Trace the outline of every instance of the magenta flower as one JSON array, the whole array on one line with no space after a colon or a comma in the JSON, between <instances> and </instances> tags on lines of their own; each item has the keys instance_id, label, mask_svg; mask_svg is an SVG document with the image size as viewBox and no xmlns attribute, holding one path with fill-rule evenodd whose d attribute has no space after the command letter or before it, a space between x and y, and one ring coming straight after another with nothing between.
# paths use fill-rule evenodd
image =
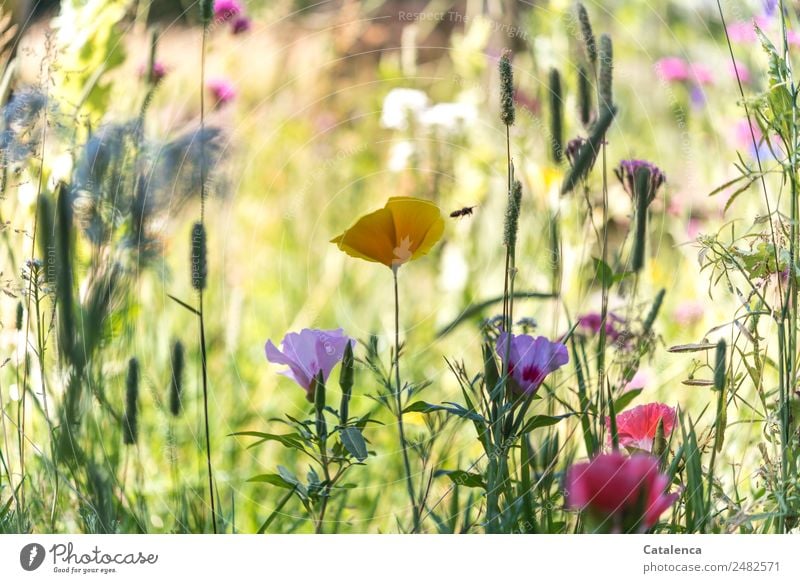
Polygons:
<instances>
[{"instance_id":1,"label":"magenta flower","mask_svg":"<svg viewBox=\"0 0 800 583\"><path fill-rule=\"evenodd\" d=\"M743 43L755 43L758 39L755 30L755 24L763 30L769 27L771 23L771 18L763 16L759 16L749 21L738 21L727 25L728 36L732 42Z\"/></svg>"},{"instance_id":2,"label":"magenta flower","mask_svg":"<svg viewBox=\"0 0 800 583\"><path fill-rule=\"evenodd\" d=\"M509 335L505 332L500 334L497 343L496 350L504 364L508 352L508 371L513 383L520 392L527 394L531 394L536 392L548 374L558 369L569 361L568 351L565 345L559 342L552 342L543 336L535 338L529 335L511 335L510 346L508 345Z\"/></svg>"},{"instance_id":3,"label":"magenta flower","mask_svg":"<svg viewBox=\"0 0 800 583\"><path fill-rule=\"evenodd\" d=\"M670 482L669 477L659 471L658 460L651 455L639 454L628 457L618 452L602 454L587 462L574 464L568 469L565 482L567 507L587 512L589 519L596 524L598 531L615 532L641 532L655 526L660 516L679 498L677 493L670 494L666 492Z\"/></svg>"},{"instance_id":4,"label":"magenta flower","mask_svg":"<svg viewBox=\"0 0 800 583\"><path fill-rule=\"evenodd\" d=\"M656 434L659 421L663 421L664 433L665 437L669 437L675 425L676 419L676 413L675 409L667 405L659 403L649 403L635 407L616 416L617 431L620 445L633 450L640 450L652 453L654 439ZM606 425L610 438L610 418L606 417Z\"/></svg>"},{"instance_id":5,"label":"magenta flower","mask_svg":"<svg viewBox=\"0 0 800 583\"><path fill-rule=\"evenodd\" d=\"M243 8L238 0L214 0L214 20L218 22L225 22L243 13Z\"/></svg>"},{"instance_id":6,"label":"magenta flower","mask_svg":"<svg viewBox=\"0 0 800 583\"><path fill-rule=\"evenodd\" d=\"M235 87L230 81L224 78L215 78L207 81L207 86L215 100L217 106L222 106L228 104L236 98L237 94Z\"/></svg>"},{"instance_id":7,"label":"magenta flower","mask_svg":"<svg viewBox=\"0 0 800 583\"><path fill-rule=\"evenodd\" d=\"M235 18L231 26L231 32L236 35L249 31L251 29L252 23L250 19L247 16L241 15Z\"/></svg>"},{"instance_id":8,"label":"magenta flower","mask_svg":"<svg viewBox=\"0 0 800 583\"><path fill-rule=\"evenodd\" d=\"M346 346L348 342L355 343L352 339L346 336L341 328L334 330L302 329L299 333L287 333L282 341L280 350L269 340L264 347L268 361L277 364L286 365L290 368L279 372L293 380L305 390L309 401L313 401L314 393L312 386L312 379L321 372L326 381L333 367L342 360Z\"/></svg>"},{"instance_id":9,"label":"magenta flower","mask_svg":"<svg viewBox=\"0 0 800 583\"><path fill-rule=\"evenodd\" d=\"M166 66L161 61L154 61L152 68L152 78L150 81L157 83L161 81L166 75L168 71ZM140 76L146 78L150 73L150 66L148 62L140 66L139 71Z\"/></svg>"},{"instance_id":10,"label":"magenta flower","mask_svg":"<svg viewBox=\"0 0 800 583\"><path fill-rule=\"evenodd\" d=\"M684 82L688 80L690 72L690 68L684 60L677 57L665 57L656 62L655 66L661 78L667 82Z\"/></svg>"},{"instance_id":11,"label":"magenta flower","mask_svg":"<svg viewBox=\"0 0 800 583\"><path fill-rule=\"evenodd\" d=\"M713 84L714 78L712 71L705 65L701 63L695 63L690 65L691 74L693 81L699 85L708 85Z\"/></svg>"}]
</instances>

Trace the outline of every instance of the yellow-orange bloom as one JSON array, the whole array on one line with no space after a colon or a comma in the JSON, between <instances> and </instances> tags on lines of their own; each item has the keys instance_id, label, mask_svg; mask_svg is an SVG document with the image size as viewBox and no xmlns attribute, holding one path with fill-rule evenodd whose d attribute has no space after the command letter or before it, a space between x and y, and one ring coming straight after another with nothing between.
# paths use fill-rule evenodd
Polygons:
<instances>
[{"instance_id":1,"label":"yellow-orange bloom","mask_svg":"<svg viewBox=\"0 0 800 583\"><path fill-rule=\"evenodd\" d=\"M391 197L383 208L362 217L352 226L339 236L331 240L343 251L351 256L382 264L394 269L407 262L426 255L442 236L444 229L444 220L439 208L431 201L410 197Z\"/></svg>"}]
</instances>

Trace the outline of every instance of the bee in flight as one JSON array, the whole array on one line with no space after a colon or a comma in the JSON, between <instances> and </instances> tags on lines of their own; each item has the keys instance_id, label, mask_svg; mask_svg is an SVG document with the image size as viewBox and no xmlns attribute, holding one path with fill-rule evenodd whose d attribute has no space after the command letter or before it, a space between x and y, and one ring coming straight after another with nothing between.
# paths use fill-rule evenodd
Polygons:
<instances>
[{"instance_id":1,"label":"bee in flight","mask_svg":"<svg viewBox=\"0 0 800 583\"><path fill-rule=\"evenodd\" d=\"M449 216L453 218L463 217L472 215L477 205L465 207L451 212Z\"/></svg>"}]
</instances>

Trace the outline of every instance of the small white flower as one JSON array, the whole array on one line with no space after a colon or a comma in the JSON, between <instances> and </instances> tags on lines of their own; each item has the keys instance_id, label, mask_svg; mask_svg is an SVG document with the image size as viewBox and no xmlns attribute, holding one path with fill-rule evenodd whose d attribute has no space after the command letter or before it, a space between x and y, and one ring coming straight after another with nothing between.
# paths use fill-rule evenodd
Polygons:
<instances>
[{"instance_id":1,"label":"small white flower","mask_svg":"<svg viewBox=\"0 0 800 583\"><path fill-rule=\"evenodd\" d=\"M389 153L388 168L394 172L400 172L406 168L407 168L415 151L414 143L404 140L396 142L392 145Z\"/></svg>"},{"instance_id":2,"label":"small white flower","mask_svg":"<svg viewBox=\"0 0 800 583\"><path fill-rule=\"evenodd\" d=\"M381 117L381 125L386 128L391 129L404 130L408 128L410 118L418 117L428 106L428 97L424 92L414 89L398 88L390 91L384 99L383 107Z\"/></svg>"},{"instance_id":3,"label":"small white flower","mask_svg":"<svg viewBox=\"0 0 800 583\"><path fill-rule=\"evenodd\" d=\"M477 111L474 105L463 103L438 103L431 107L424 110L420 116L420 123L425 126L432 127L438 127L450 131L455 131L472 122L477 118Z\"/></svg>"}]
</instances>

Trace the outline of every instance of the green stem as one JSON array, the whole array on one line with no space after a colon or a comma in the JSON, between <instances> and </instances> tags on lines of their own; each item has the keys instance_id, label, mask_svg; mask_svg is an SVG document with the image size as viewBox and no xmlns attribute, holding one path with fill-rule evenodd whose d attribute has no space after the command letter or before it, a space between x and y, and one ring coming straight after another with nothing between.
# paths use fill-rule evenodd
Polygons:
<instances>
[{"instance_id":1,"label":"green stem","mask_svg":"<svg viewBox=\"0 0 800 583\"><path fill-rule=\"evenodd\" d=\"M400 351L399 328L399 301L398 280L397 275L398 267L393 267L392 271L393 275L395 310L395 379L396 382L395 392L398 428L402 451L405 474L408 493L412 508L413 514L413 533L419 532L420 524L420 514L415 495L404 429L403 416L402 391L399 362Z\"/></svg>"}]
</instances>

